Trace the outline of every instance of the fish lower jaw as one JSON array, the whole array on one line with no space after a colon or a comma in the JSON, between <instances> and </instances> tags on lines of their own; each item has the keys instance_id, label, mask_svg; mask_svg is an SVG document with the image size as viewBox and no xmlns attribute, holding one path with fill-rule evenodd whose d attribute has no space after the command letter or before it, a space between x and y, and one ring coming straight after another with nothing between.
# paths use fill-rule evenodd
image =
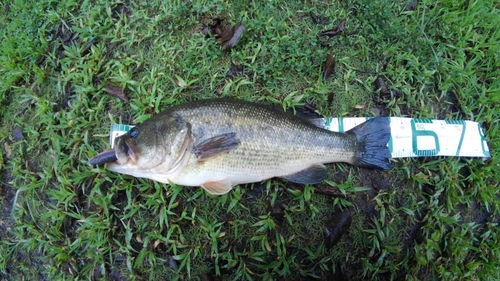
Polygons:
<instances>
[{"instance_id":1,"label":"fish lower jaw","mask_svg":"<svg viewBox=\"0 0 500 281\"><path fill-rule=\"evenodd\" d=\"M130 165L129 161L127 161L127 163L121 165L116 162L108 165L108 169L113 172L128 175L139 178L145 178L154 180L160 182L165 183L169 183L169 182L168 178L161 175L155 174L148 170L143 170L139 169L135 166Z\"/></svg>"},{"instance_id":2,"label":"fish lower jaw","mask_svg":"<svg viewBox=\"0 0 500 281\"><path fill-rule=\"evenodd\" d=\"M115 162L116 164L121 166L130 165L135 165L136 163L135 159L134 159L130 157L126 156L127 157L117 157L117 160Z\"/></svg>"}]
</instances>

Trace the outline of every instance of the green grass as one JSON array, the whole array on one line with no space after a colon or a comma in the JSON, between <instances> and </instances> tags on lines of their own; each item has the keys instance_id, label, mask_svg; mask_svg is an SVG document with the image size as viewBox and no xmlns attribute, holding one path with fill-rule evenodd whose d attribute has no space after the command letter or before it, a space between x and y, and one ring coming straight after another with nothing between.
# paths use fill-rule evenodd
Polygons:
<instances>
[{"instance_id":1,"label":"green grass","mask_svg":"<svg viewBox=\"0 0 500 281\"><path fill-rule=\"evenodd\" d=\"M9 280L108 280L121 277L125 280L208 280L304 280L314 278L321 280L344 277L349 280L498 280L500 268L499 205L500 89L500 8L495 1L419 1L415 11L405 11L406 2L357 0L353 1L191 1L24 1L0 3L0 139L2 144L0 186L0 277ZM109 125L113 122L140 122L172 104L210 97L230 97L293 106L309 103L326 116L372 116L371 107L385 108L391 116L475 120L485 128L492 156L489 160L451 157L398 159L390 171L368 171L341 164L330 166L330 180L319 186L295 186L278 179L237 187L227 195L214 198L199 188L171 186L125 176L86 165L88 159L107 147ZM219 16L231 24L241 21L246 29L237 47L224 52L216 41L201 34L201 19L208 23ZM324 228L342 210L350 211L353 223L336 246L327 246ZM330 50L337 56L336 74L322 83L322 69ZM318 37L319 32L336 26L344 17L349 36ZM380 98L373 81L381 75L395 95ZM121 86L131 102L127 103L103 91L108 84ZM245 75L225 77L232 63L245 66ZM339 189L340 197L331 197L317 193L318 187ZM329 24L314 24L309 12L328 18ZM22 127L23 140L13 141L12 132L16 126ZM357 111L355 105L367 106Z\"/></svg>"}]
</instances>

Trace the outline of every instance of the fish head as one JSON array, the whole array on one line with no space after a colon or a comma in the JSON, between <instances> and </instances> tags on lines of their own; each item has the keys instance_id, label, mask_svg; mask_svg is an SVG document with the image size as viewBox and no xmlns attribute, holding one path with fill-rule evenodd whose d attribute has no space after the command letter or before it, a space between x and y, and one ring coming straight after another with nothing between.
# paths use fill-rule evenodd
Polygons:
<instances>
[{"instance_id":1,"label":"fish head","mask_svg":"<svg viewBox=\"0 0 500 281\"><path fill-rule=\"evenodd\" d=\"M127 133L115 139L114 146L114 150L116 157L116 161L112 162L107 165L110 170L116 172L131 175L136 177L155 178L160 174L165 177L174 172L179 168L189 154L190 145L192 144L191 131L191 125L180 117L171 115L173 116L162 116L159 118L152 118L141 124L134 127Z\"/></svg>"}]
</instances>

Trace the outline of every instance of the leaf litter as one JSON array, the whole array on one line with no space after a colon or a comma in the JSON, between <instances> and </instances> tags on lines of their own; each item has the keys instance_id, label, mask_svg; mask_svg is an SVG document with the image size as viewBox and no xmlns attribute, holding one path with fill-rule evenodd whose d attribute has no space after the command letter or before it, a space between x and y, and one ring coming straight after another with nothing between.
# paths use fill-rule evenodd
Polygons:
<instances>
[{"instance_id":1,"label":"leaf litter","mask_svg":"<svg viewBox=\"0 0 500 281\"><path fill-rule=\"evenodd\" d=\"M223 25L224 20L219 18L215 18L212 25L206 26L202 20L203 27L201 32L207 36L211 34L215 34L218 43L222 45L222 50L227 50L232 48L236 46L240 40L243 33L245 29L244 25L240 22L239 22L233 26L229 25Z\"/></svg>"},{"instance_id":2,"label":"leaf litter","mask_svg":"<svg viewBox=\"0 0 500 281\"><path fill-rule=\"evenodd\" d=\"M124 101L128 103L129 101L127 97L124 92L122 87L117 86L109 84L107 84L104 89L105 92L111 95L119 98Z\"/></svg>"},{"instance_id":3,"label":"leaf litter","mask_svg":"<svg viewBox=\"0 0 500 281\"><path fill-rule=\"evenodd\" d=\"M325 80L327 79L334 74L336 62L335 61L335 55L331 51L327 57L325 64L325 68L323 74L323 82L327 81Z\"/></svg>"},{"instance_id":4,"label":"leaf litter","mask_svg":"<svg viewBox=\"0 0 500 281\"><path fill-rule=\"evenodd\" d=\"M320 36L327 36L331 37L340 35L345 32L346 26L346 20L345 18L341 20L337 27L324 31L320 33Z\"/></svg>"}]
</instances>

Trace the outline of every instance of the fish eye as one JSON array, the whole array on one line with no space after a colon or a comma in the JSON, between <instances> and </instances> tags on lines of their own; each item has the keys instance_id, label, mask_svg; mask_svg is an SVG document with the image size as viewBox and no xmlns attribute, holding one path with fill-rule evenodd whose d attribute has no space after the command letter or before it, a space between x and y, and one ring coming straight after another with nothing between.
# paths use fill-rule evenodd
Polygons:
<instances>
[{"instance_id":1,"label":"fish eye","mask_svg":"<svg viewBox=\"0 0 500 281\"><path fill-rule=\"evenodd\" d=\"M137 137L139 133L138 129L135 127L131 129L130 132L130 136L132 139Z\"/></svg>"}]
</instances>

